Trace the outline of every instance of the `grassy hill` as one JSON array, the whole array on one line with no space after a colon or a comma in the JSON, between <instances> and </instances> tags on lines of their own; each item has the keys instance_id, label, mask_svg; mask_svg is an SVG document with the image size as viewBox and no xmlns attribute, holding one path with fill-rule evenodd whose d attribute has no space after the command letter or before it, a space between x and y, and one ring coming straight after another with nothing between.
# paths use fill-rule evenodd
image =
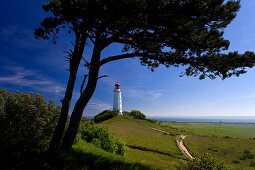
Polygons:
<instances>
[{"instance_id":1,"label":"grassy hill","mask_svg":"<svg viewBox=\"0 0 255 170\"><path fill-rule=\"evenodd\" d=\"M249 139L248 138L253 137L253 126L248 124L232 124L202 123L167 123L161 124L153 123L143 120L143 122L150 126L170 132L172 135L166 135L151 129L139 123L131 117L127 116L119 116L100 123L100 126L104 127L113 132L114 135L123 140L129 147L125 156L125 160L133 162L137 162L165 169L175 169L176 165L183 161L187 157L181 153L176 145L176 138L178 134L188 134L188 136L185 140L185 144L195 156L201 155L204 153L208 153L217 159L225 162L225 164L234 169L255 169L255 140ZM161 153L153 152L157 151ZM169 154L168 156L163 154ZM238 139L243 138L245 139Z\"/></svg>"},{"instance_id":2,"label":"grassy hill","mask_svg":"<svg viewBox=\"0 0 255 170\"><path fill-rule=\"evenodd\" d=\"M160 168L166 169L175 169L175 165L180 163L180 161L184 161L181 159L186 159L186 156L181 153L176 144L176 136L166 135L162 133L158 132L138 123L136 120L131 117L127 116L118 116L106 121L100 123L100 126L104 127L113 132L114 135L121 139L125 141L125 142L129 147L126 154L125 158L129 161L134 161L151 165L156 166Z\"/></svg>"}]
</instances>

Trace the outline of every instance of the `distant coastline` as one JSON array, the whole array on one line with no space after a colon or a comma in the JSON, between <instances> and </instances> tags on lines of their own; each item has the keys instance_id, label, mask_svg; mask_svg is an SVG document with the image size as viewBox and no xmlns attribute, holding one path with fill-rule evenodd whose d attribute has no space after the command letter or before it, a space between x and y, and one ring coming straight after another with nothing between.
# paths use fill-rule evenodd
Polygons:
<instances>
[{"instance_id":1,"label":"distant coastline","mask_svg":"<svg viewBox=\"0 0 255 170\"><path fill-rule=\"evenodd\" d=\"M212 123L217 122L217 123L221 122L226 123L255 123L255 116L224 116L220 117L213 116L210 116L206 117L147 117L151 119L155 119L161 121L179 122L191 122Z\"/></svg>"}]
</instances>

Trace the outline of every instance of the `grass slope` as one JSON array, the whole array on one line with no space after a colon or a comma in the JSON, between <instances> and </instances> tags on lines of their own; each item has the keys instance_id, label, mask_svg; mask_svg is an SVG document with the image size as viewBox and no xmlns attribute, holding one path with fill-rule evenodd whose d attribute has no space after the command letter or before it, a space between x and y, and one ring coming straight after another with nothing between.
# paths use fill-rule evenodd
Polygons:
<instances>
[{"instance_id":1,"label":"grass slope","mask_svg":"<svg viewBox=\"0 0 255 170\"><path fill-rule=\"evenodd\" d=\"M145 148L173 155L174 157L185 158L185 157L180 151L176 145L176 136L165 135L142 125L135 120L131 117L127 116L118 116L106 121L99 124L102 126L113 132L113 134L124 141L128 145ZM135 149L128 148L126 158L129 161L138 161L145 164L154 165L166 169L166 168L170 169L174 169L175 165L179 163L182 160L168 156L155 153L148 151L143 151Z\"/></svg>"},{"instance_id":2,"label":"grass slope","mask_svg":"<svg viewBox=\"0 0 255 170\"><path fill-rule=\"evenodd\" d=\"M196 153L197 154L208 153L212 155L216 159L224 161L227 164L235 168L240 169L249 169L252 167L249 167L251 163L255 161L254 157L253 159L239 160L242 156L245 149L246 149L252 153L255 154L255 140L245 139L237 139L218 137L213 137L194 135L189 135L185 140L186 143L191 151Z\"/></svg>"},{"instance_id":3,"label":"grass slope","mask_svg":"<svg viewBox=\"0 0 255 170\"><path fill-rule=\"evenodd\" d=\"M77 169L81 169L87 166L89 170L90 169L110 169L108 170L115 169L124 169L122 170L128 169L132 170L134 169L138 170L139 169L157 169L157 167L151 166L146 165L141 163L137 163L136 161L130 161L125 158L125 157L121 156L111 153L105 151L98 147L94 145L81 140L79 143L73 146L73 150L69 157L69 161L72 160L74 161L74 164L72 164L72 167L66 167L64 168L71 169L77 167Z\"/></svg>"},{"instance_id":4,"label":"grass slope","mask_svg":"<svg viewBox=\"0 0 255 170\"><path fill-rule=\"evenodd\" d=\"M133 161L128 161L125 157L121 156L111 153L107 152L96 146L92 144L86 142L81 139L77 144L73 145L73 147L71 151L58 154L54 155L46 153L40 153L42 154L34 153L25 153L19 156L14 158L9 156L10 157L5 156L1 153L0 169L47 169L55 170L60 169L73 169L71 170L80 169L92 169L115 170L127 170L125 169L132 170L145 170L158 169L154 166L149 166L144 164Z\"/></svg>"}]
</instances>

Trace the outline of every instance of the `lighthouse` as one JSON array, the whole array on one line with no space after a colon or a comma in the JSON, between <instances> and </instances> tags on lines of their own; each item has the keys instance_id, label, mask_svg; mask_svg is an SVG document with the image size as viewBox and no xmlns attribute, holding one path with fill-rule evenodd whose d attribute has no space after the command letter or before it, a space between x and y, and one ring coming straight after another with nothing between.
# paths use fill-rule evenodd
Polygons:
<instances>
[{"instance_id":1,"label":"lighthouse","mask_svg":"<svg viewBox=\"0 0 255 170\"><path fill-rule=\"evenodd\" d=\"M115 84L115 88L113 92L114 92L113 101L113 110L118 110L120 115L122 115L122 103L121 92L120 85L118 82Z\"/></svg>"}]
</instances>

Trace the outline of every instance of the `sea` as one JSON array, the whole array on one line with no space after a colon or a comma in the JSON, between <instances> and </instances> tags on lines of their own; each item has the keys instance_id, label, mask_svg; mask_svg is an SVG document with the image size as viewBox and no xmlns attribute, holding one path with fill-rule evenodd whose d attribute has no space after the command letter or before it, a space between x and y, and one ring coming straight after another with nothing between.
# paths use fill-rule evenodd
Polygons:
<instances>
[{"instance_id":1,"label":"sea","mask_svg":"<svg viewBox=\"0 0 255 170\"><path fill-rule=\"evenodd\" d=\"M255 123L255 116L221 116L217 117L215 116L211 116L209 117L147 117L150 119L155 119L161 121L181 122L219 122L236 123Z\"/></svg>"}]
</instances>

